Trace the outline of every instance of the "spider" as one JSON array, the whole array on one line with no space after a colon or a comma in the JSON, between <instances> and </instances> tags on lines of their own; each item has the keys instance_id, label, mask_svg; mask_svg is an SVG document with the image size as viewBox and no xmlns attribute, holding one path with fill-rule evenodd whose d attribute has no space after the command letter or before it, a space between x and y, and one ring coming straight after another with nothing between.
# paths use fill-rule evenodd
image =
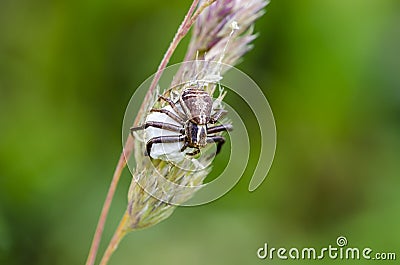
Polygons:
<instances>
[{"instance_id":1,"label":"spider","mask_svg":"<svg viewBox=\"0 0 400 265\"><path fill-rule=\"evenodd\" d=\"M213 102L211 96L203 89L196 86L188 86L182 90L178 100L175 102L169 98L161 95L158 100L163 100L172 108L173 112L164 108L158 109L152 108L149 112L156 112L164 114L180 124L178 125L156 121L148 121L141 125L130 129L132 133L138 130L143 130L149 127L162 129L177 133L177 135L159 136L149 139L146 144L146 154L152 157L151 150L153 144L162 143L170 143L183 142L183 147L179 150L183 152L189 147L195 150L185 155L194 156L200 153L200 149L211 143L217 143L216 155L220 152L222 146L225 142L225 137L215 134L224 131L231 131L233 128L231 124L215 125L221 117L227 113L224 109L219 109L212 114L213 110ZM181 110L176 106L179 103Z\"/></svg>"}]
</instances>

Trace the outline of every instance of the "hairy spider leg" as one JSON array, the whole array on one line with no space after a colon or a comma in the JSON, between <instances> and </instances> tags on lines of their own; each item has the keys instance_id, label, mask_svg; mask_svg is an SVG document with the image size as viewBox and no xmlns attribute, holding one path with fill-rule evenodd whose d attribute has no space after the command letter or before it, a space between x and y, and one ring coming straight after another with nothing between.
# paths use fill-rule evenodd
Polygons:
<instances>
[{"instance_id":1,"label":"hairy spider leg","mask_svg":"<svg viewBox=\"0 0 400 265\"><path fill-rule=\"evenodd\" d=\"M193 152L186 153L186 155L190 156L194 156L200 153L200 150L197 146Z\"/></svg>"},{"instance_id":2,"label":"hairy spider leg","mask_svg":"<svg viewBox=\"0 0 400 265\"><path fill-rule=\"evenodd\" d=\"M225 142L225 138L221 136L212 136L207 138L207 143L215 143L217 144L217 148L216 153L217 155L220 151L222 146Z\"/></svg>"},{"instance_id":3,"label":"hairy spider leg","mask_svg":"<svg viewBox=\"0 0 400 265\"><path fill-rule=\"evenodd\" d=\"M218 120L224 116L228 113L226 110L222 109L218 109L211 117L210 119L210 123L214 124L218 122Z\"/></svg>"},{"instance_id":4,"label":"hairy spider leg","mask_svg":"<svg viewBox=\"0 0 400 265\"><path fill-rule=\"evenodd\" d=\"M150 152L153 144L162 143L172 143L185 141L186 136L184 135L176 135L172 136L162 136L151 138L146 144L146 155L149 155L150 157Z\"/></svg>"},{"instance_id":5,"label":"hairy spider leg","mask_svg":"<svg viewBox=\"0 0 400 265\"><path fill-rule=\"evenodd\" d=\"M174 102L170 99L163 96L161 96L160 95L159 100L161 99L167 102L178 115L181 119L185 121L187 118L185 114L180 111Z\"/></svg>"},{"instance_id":6,"label":"hairy spider leg","mask_svg":"<svg viewBox=\"0 0 400 265\"><path fill-rule=\"evenodd\" d=\"M151 112L157 112L165 114L171 118L172 119L180 123L184 123L186 121L184 120L183 119L172 112L166 109L154 109L154 108L149 111Z\"/></svg>"},{"instance_id":7,"label":"hairy spider leg","mask_svg":"<svg viewBox=\"0 0 400 265\"><path fill-rule=\"evenodd\" d=\"M182 134L184 133L184 129L183 127L172 124L160 122L152 121L147 121L147 122L140 126L130 128L132 134L135 131L145 129L149 127L153 127L161 129L164 129L169 131L178 132Z\"/></svg>"},{"instance_id":8,"label":"hairy spider leg","mask_svg":"<svg viewBox=\"0 0 400 265\"><path fill-rule=\"evenodd\" d=\"M224 125L220 125L207 128L207 134L211 134L224 131L231 131L233 130L233 126L230 124L222 124Z\"/></svg>"},{"instance_id":9,"label":"hairy spider leg","mask_svg":"<svg viewBox=\"0 0 400 265\"><path fill-rule=\"evenodd\" d=\"M197 147L191 147L196 149L192 152L186 153L186 155L193 156L198 155L196 154L200 153L200 149ZM185 150L189 147L187 142L185 142L183 147L182 147L180 151L183 152Z\"/></svg>"}]
</instances>

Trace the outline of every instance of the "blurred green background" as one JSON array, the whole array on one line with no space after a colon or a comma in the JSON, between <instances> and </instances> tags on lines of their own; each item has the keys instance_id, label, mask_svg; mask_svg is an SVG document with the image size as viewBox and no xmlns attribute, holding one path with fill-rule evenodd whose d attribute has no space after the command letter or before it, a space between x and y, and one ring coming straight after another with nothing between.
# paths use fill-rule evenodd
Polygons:
<instances>
[{"instance_id":1,"label":"blurred green background","mask_svg":"<svg viewBox=\"0 0 400 265\"><path fill-rule=\"evenodd\" d=\"M396 252L400 260L400 70L400 2L396 0L309 0L305 1L275 0L268 6L266 15L257 22L256 29L260 34L253 49L238 67L247 73L262 87L274 112L278 136L276 156L268 177L261 187L251 194L247 190L251 169L230 193L216 201L200 207L180 208L167 220L154 227L127 235L109 264L288 264L292 261L258 260L255 251L265 243L273 247L321 247L334 244L339 235L347 236L350 246L369 247L376 251ZM54 1L0 0L0 264L84 264L111 176L121 150L121 129L124 110L135 88L154 72L190 3L178 0ZM109 217L100 250L104 249L125 208L130 175L124 171ZM186 39L171 62L179 62L185 50ZM339 260L324 259L322 264L339 264ZM251 143L257 146L257 134ZM361 264L349 260L347 264Z\"/></svg>"}]
</instances>

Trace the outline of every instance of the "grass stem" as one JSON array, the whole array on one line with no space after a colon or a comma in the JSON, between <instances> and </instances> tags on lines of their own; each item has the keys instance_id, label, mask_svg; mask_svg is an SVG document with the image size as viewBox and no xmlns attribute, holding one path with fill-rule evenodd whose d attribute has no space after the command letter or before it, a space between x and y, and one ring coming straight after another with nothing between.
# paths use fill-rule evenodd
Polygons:
<instances>
[{"instance_id":1,"label":"grass stem","mask_svg":"<svg viewBox=\"0 0 400 265\"><path fill-rule=\"evenodd\" d=\"M100 262L100 265L106 265L108 262L111 256L117 248L122 239L127 233L128 232L127 223L129 219L129 213L125 212L109 244L106 249L102 258Z\"/></svg>"},{"instance_id":2,"label":"grass stem","mask_svg":"<svg viewBox=\"0 0 400 265\"><path fill-rule=\"evenodd\" d=\"M171 57L181 40L185 37L197 18L204 9L217 0L210 0L203 3L200 7L196 8L198 6L199 0L194 0L189 9L183 21L177 31L159 66L156 74L152 82L134 122L133 126L137 125L143 112L147 108L159 80ZM134 142L132 137L128 137L127 141L121 154L114 173L102 210L99 219L93 240L91 246L86 263L86 265L94 265L100 243L106 220L112 200L114 196L116 188L123 170L126 165L126 162L129 158L134 146ZM109 257L115 249L116 245L116 240L120 241L126 232L123 233L117 229L116 233L110 242L100 264L107 264ZM121 224L128 217L126 212L121 222Z\"/></svg>"}]
</instances>

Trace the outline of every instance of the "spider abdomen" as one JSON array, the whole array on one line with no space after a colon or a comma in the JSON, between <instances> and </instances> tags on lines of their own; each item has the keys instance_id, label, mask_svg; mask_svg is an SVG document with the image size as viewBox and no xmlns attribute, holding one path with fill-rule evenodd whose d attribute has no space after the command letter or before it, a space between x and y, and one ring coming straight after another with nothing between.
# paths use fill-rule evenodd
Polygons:
<instances>
[{"instance_id":1,"label":"spider abdomen","mask_svg":"<svg viewBox=\"0 0 400 265\"><path fill-rule=\"evenodd\" d=\"M212 104L213 102L211 96L207 92L202 89L198 88L186 88L182 93L180 100L180 104L185 112L188 116L189 120L196 124L200 125L204 125L209 123L212 109Z\"/></svg>"},{"instance_id":2,"label":"spider abdomen","mask_svg":"<svg viewBox=\"0 0 400 265\"><path fill-rule=\"evenodd\" d=\"M205 125L199 125L190 121L188 121L185 126L185 133L188 139L188 143L187 146L196 148L198 147L202 147L206 146L207 142L207 126Z\"/></svg>"}]
</instances>

